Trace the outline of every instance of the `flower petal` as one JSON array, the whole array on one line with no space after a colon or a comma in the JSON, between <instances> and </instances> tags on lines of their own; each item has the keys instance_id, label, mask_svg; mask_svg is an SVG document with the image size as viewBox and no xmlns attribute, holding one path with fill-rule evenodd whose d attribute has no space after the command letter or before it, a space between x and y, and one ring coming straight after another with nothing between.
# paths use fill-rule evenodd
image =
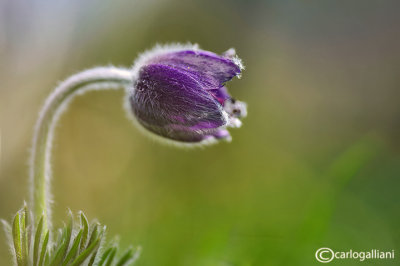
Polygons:
<instances>
[{"instance_id":1,"label":"flower petal","mask_svg":"<svg viewBox=\"0 0 400 266\"><path fill-rule=\"evenodd\" d=\"M130 105L139 123L152 132L174 140L192 142L201 141L206 133L214 133L216 129L223 126L227 123L227 117L226 113L210 93L202 89L202 86L192 77L185 72L181 70L168 65L160 64L149 64L141 68L138 79L135 84L135 89L130 97Z\"/></svg>"},{"instance_id":2,"label":"flower petal","mask_svg":"<svg viewBox=\"0 0 400 266\"><path fill-rule=\"evenodd\" d=\"M217 89L215 89L209 90L209 91L218 102L222 105L224 105L226 101L231 99L231 97L227 90L225 86L221 87Z\"/></svg>"},{"instance_id":3,"label":"flower petal","mask_svg":"<svg viewBox=\"0 0 400 266\"><path fill-rule=\"evenodd\" d=\"M178 69L185 72L197 81L207 90L219 88L226 82L230 80L234 77L240 74L241 70L240 66L235 63L231 58L224 56L220 56L211 52L200 50L184 50L182 51L171 52L156 57L151 61Z\"/></svg>"}]
</instances>

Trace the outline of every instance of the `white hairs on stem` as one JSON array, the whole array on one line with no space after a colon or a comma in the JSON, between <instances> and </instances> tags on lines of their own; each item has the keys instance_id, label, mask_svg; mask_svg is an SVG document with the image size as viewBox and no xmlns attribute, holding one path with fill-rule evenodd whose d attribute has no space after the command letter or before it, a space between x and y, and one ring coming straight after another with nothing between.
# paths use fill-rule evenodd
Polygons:
<instances>
[{"instance_id":1,"label":"white hairs on stem","mask_svg":"<svg viewBox=\"0 0 400 266\"><path fill-rule=\"evenodd\" d=\"M31 200L33 206L35 218L44 215L45 227L51 228L50 222L51 212L51 195L50 191L51 171L51 154L53 138L56 125L62 113L67 109L68 105L75 96L80 95L91 90L98 90L124 88L132 84L132 76L131 71L127 69L110 66L111 67L100 67L87 70L74 75L58 85L46 100L40 113L35 127L32 146L30 164Z\"/></svg>"}]
</instances>

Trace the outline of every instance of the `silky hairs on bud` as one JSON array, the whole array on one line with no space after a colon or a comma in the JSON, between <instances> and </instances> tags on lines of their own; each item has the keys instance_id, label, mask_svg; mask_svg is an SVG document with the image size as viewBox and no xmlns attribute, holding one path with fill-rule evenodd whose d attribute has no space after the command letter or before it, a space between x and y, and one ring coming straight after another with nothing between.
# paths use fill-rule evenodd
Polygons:
<instances>
[{"instance_id":1,"label":"silky hairs on bud","mask_svg":"<svg viewBox=\"0 0 400 266\"><path fill-rule=\"evenodd\" d=\"M158 45L140 55L132 67L133 86L128 88L125 104L129 116L142 131L147 133L157 140L181 146L199 146L216 143L220 140L230 141L231 137L227 127L241 127L241 118L247 115L246 104L235 99L228 92L224 84L236 76L240 78L241 73L244 68L242 62L236 54L234 49L230 49L221 55L199 49L198 45L175 45Z\"/></svg>"}]
</instances>

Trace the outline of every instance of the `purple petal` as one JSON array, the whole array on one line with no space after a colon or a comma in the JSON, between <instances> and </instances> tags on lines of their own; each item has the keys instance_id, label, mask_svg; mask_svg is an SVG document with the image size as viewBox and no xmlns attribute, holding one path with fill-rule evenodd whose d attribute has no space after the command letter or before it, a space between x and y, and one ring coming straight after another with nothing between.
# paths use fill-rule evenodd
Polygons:
<instances>
[{"instance_id":1,"label":"purple petal","mask_svg":"<svg viewBox=\"0 0 400 266\"><path fill-rule=\"evenodd\" d=\"M224 87L217 88L219 89L215 89L209 90L209 91L218 102L222 105L224 105L227 100L231 99L231 97L228 92L226 88L226 87L222 86Z\"/></svg>"},{"instance_id":2,"label":"purple petal","mask_svg":"<svg viewBox=\"0 0 400 266\"><path fill-rule=\"evenodd\" d=\"M174 67L162 64L150 64L141 68L138 79L135 84L135 89L130 98L131 107L139 123L152 132L171 139L189 142L201 141L206 133L212 133L227 122L221 107L211 94L204 90L201 85L194 78L183 71Z\"/></svg>"},{"instance_id":3,"label":"purple petal","mask_svg":"<svg viewBox=\"0 0 400 266\"><path fill-rule=\"evenodd\" d=\"M214 137L218 139L225 139L230 140L231 138L231 136L228 130L224 129L221 129L219 130L213 134Z\"/></svg>"},{"instance_id":4,"label":"purple petal","mask_svg":"<svg viewBox=\"0 0 400 266\"><path fill-rule=\"evenodd\" d=\"M235 76L239 75L241 71L240 67L230 58L225 56L220 56L211 52L199 50L184 50L182 51L172 52L161 55L150 61L160 64L167 65L185 72L192 77L202 85L203 89L209 90L221 88L224 83L230 80Z\"/></svg>"}]
</instances>

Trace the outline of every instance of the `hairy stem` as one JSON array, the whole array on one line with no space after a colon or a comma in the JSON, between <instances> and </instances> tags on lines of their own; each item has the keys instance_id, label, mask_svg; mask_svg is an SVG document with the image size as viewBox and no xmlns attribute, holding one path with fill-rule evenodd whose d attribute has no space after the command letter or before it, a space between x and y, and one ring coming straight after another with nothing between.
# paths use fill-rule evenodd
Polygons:
<instances>
[{"instance_id":1,"label":"hairy stem","mask_svg":"<svg viewBox=\"0 0 400 266\"><path fill-rule=\"evenodd\" d=\"M132 83L132 76L130 70L112 67L100 67L81 72L72 76L60 84L47 99L40 113L35 126L32 148L30 166L31 200L33 207L34 216L37 218L43 215L44 227L44 232L51 227L51 195L50 191L51 171L51 148L55 127L60 116L66 109L70 101L76 96L90 90L110 89L125 88Z\"/></svg>"}]
</instances>

